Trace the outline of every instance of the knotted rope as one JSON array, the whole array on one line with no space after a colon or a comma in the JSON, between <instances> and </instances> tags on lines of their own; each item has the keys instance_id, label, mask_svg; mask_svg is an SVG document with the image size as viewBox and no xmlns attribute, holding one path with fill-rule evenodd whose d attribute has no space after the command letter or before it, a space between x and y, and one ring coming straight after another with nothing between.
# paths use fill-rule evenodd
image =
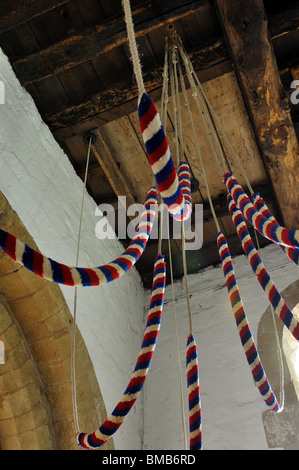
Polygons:
<instances>
[{"instance_id":1,"label":"knotted rope","mask_svg":"<svg viewBox=\"0 0 299 470\"><path fill-rule=\"evenodd\" d=\"M31 248L13 235L1 229L0 230L0 247L14 260L44 279L57 283L70 286L96 286L113 281L121 276L129 270L138 260L144 251L151 233L155 217L158 201L158 194L156 188L152 187L148 192L146 196L144 205L136 232L129 245L122 255L111 262L107 264L94 268L70 267L53 260Z\"/></svg>"},{"instance_id":2,"label":"knotted rope","mask_svg":"<svg viewBox=\"0 0 299 470\"><path fill-rule=\"evenodd\" d=\"M141 347L131 379L121 399L111 414L99 428L98 430L90 434L82 432L77 435L78 444L87 449L94 449L102 446L118 430L136 401L142 389L145 382L157 342L161 321L166 280L166 269L164 260L164 256L160 254L155 259L152 290L149 313L148 312L147 322Z\"/></svg>"},{"instance_id":3,"label":"knotted rope","mask_svg":"<svg viewBox=\"0 0 299 470\"><path fill-rule=\"evenodd\" d=\"M299 323L281 296L271 279L256 249L255 248L245 222L242 212L238 209L237 205L230 194L227 196L229 210L239 238L241 242L244 251L248 259L252 269L275 311L280 319L289 330L296 340L299 341Z\"/></svg>"}]
</instances>

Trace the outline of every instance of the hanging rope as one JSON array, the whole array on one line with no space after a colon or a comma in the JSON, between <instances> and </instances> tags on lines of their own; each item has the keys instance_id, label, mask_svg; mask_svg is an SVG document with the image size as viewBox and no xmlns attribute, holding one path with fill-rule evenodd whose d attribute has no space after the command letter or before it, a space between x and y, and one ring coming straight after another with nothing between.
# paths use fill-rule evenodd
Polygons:
<instances>
[{"instance_id":1,"label":"hanging rope","mask_svg":"<svg viewBox=\"0 0 299 470\"><path fill-rule=\"evenodd\" d=\"M170 270L171 282L172 296L173 314L174 324L176 343L178 370L180 390L180 396L181 414L182 428L183 432L184 446L185 450L187 450L187 441L185 421L185 417L183 401L183 392L182 377L181 362L179 346L179 342L177 325L176 316L175 302L174 283L173 273L172 258L172 253L170 240L169 225L168 226L168 248L169 258Z\"/></svg>"},{"instance_id":2,"label":"hanging rope","mask_svg":"<svg viewBox=\"0 0 299 470\"><path fill-rule=\"evenodd\" d=\"M277 220L276 219L272 214L264 201L260 195L256 193L255 193L251 196L251 200L254 206L261 214L272 222L276 224L278 224ZM287 247L283 245L279 245L281 248L287 255L292 262L298 266L299 264L299 249Z\"/></svg>"},{"instance_id":3,"label":"hanging rope","mask_svg":"<svg viewBox=\"0 0 299 470\"><path fill-rule=\"evenodd\" d=\"M99 428L94 433L78 433L77 438L78 444L87 449L94 449L103 446L119 428L124 421L129 412L136 401L144 385L155 349L160 328L161 321L166 280L166 269L163 255L158 255L155 259L151 300L145 331L139 355L130 381L121 399L111 414Z\"/></svg>"},{"instance_id":4,"label":"hanging rope","mask_svg":"<svg viewBox=\"0 0 299 470\"><path fill-rule=\"evenodd\" d=\"M210 194L207 178L205 178L205 183L207 188L208 198L215 223L218 230L217 243L220 258L226 283L229 293L232 307L239 333L242 345L254 380L265 402L270 409L276 412L280 412L282 408L280 407L276 398L272 390L261 363L250 329L234 274L234 270L226 239L220 230ZM220 151L220 162L218 158L216 151L217 146L214 147L211 138L209 141L215 159L220 169L222 160L222 169L225 168L225 164L224 157L216 131L212 122L209 116L208 110L203 101L200 97L200 93L197 93L193 76L196 76L194 70L190 70L190 62L180 46L182 42L178 38L179 49L184 61L187 75L193 92L192 95L197 104L207 135L209 136L208 127L210 127L211 133ZM203 161L201 157L199 158L203 172L204 177L205 175ZM185 93L186 106L188 107L186 92ZM192 114L189 110L190 120ZM182 89L184 86L182 79Z\"/></svg>"},{"instance_id":5,"label":"hanging rope","mask_svg":"<svg viewBox=\"0 0 299 470\"><path fill-rule=\"evenodd\" d=\"M187 372L188 399L189 407L189 417L190 439L190 450L202 450L202 424L201 409L200 390L199 381L198 364L197 347L193 335L189 335L187 342L186 362Z\"/></svg>"},{"instance_id":6,"label":"hanging rope","mask_svg":"<svg viewBox=\"0 0 299 470\"><path fill-rule=\"evenodd\" d=\"M232 308L242 345L255 383L265 402L270 408L271 410L276 412L280 411L279 405L270 385L263 368L251 331L236 280L232 261L228 246L227 241L222 232L219 232L217 239L217 243L221 262L224 276L229 295Z\"/></svg>"},{"instance_id":7,"label":"hanging rope","mask_svg":"<svg viewBox=\"0 0 299 470\"><path fill-rule=\"evenodd\" d=\"M285 228L263 216L255 207L241 186L233 175L227 172L224 176L224 181L229 193L234 200L237 206L241 211L243 215L260 234L277 244L292 248L299 248L299 230Z\"/></svg>"},{"instance_id":8,"label":"hanging rope","mask_svg":"<svg viewBox=\"0 0 299 470\"><path fill-rule=\"evenodd\" d=\"M180 38L177 38L178 42L180 46L181 54L184 55L184 59L186 66L188 63L187 70L187 74L190 67L191 73L188 74L190 82L194 76L198 87L196 88L192 84L193 96L197 101L199 112L202 108L202 115L206 120L220 152L220 161L218 164L219 168L222 160L222 166L225 173L226 164L219 137L218 132L219 131L227 146L233 158L239 167L249 190L252 195L252 200L254 197L253 191L240 160L236 155L212 107L207 98L196 74L188 57L183 48L182 42ZM281 376L281 404L276 411L281 412L284 407L283 374L283 365L282 356L274 315L274 310L272 304L270 304L276 339L278 357L279 357ZM292 260L294 249L288 248L282 246L282 248ZM268 389L268 384L265 388L266 381L265 376L261 387ZM203 100L207 107L207 109L203 104ZM199 94L195 93L198 88ZM209 118L211 114L213 121ZM213 151L215 158L217 154ZM215 122L218 128L216 131ZM207 129L205 125L206 132L207 134ZM200 97L201 94L202 100ZM262 368L261 363L260 366Z\"/></svg>"},{"instance_id":9,"label":"hanging rope","mask_svg":"<svg viewBox=\"0 0 299 470\"><path fill-rule=\"evenodd\" d=\"M175 168L160 117L152 100L145 91L135 35L130 4L130 0L123 0L123 5L127 30L129 45L133 63L134 72L138 86L139 96L138 112L141 131L151 167L156 180L157 186L163 200L170 214L177 220L186 220L190 217L192 210L192 206L185 201L179 183Z\"/></svg>"},{"instance_id":10,"label":"hanging rope","mask_svg":"<svg viewBox=\"0 0 299 470\"><path fill-rule=\"evenodd\" d=\"M139 119L141 131L152 170L156 180L157 186L164 203L172 217L176 220L186 220L191 216L192 208L189 201L185 201L179 182L176 170L173 161L166 136L157 110L152 100L147 94L143 94L140 100L138 110Z\"/></svg>"},{"instance_id":11,"label":"hanging rope","mask_svg":"<svg viewBox=\"0 0 299 470\"><path fill-rule=\"evenodd\" d=\"M202 449L202 431L201 408L199 379L198 364L197 347L192 332L192 323L187 274L186 250L185 243L184 223L182 220L181 225L182 255L185 287L189 324L189 335L187 339L186 354L187 384L189 412L189 445L191 450L198 450ZM183 161L184 156L182 127L177 70L178 62L177 54L175 44L171 43L173 47L169 48L170 60L170 74L171 80L172 100L174 116L176 155L178 169L178 175L181 188L186 201L192 205L191 192L191 177L189 164ZM173 293L173 304L174 302L174 291ZM169 252L170 250L170 241L169 243Z\"/></svg>"},{"instance_id":12,"label":"hanging rope","mask_svg":"<svg viewBox=\"0 0 299 470\"><path fill-rule=\"evenodd\" d=\"M211 212L218 232L220 231L220 227L217 219L213 205L212 200L209 189L208 181L200 149L196 131L193 118L191 111L190 104L188 98L182 70L179 62L178 67L181 86L186 107L188 111L189 119L194 139L196 147L197 154L200 164L203 176L205 187L206 187L208 200Z\"/></svg>"},{"instance_id":13,"label":"hanging rope","mask_svg":"<svg viewBox=\"0 0 299 470\"><path fill-rule=\"evenodd\" d=\"M174 325L177 357L178 371L180 394L180 400L181 418L183 441L184 445L184 449L187 450L187 441L185 421L185 417L183 399L183 391L182 378L181 361L180 354L178 333L176 316L174 286L171 243L170 240L169 223L167 223L168 238L168 248L172 294L173 317ZM169 78L168 55L169 52L168 47L168 39L166 36L165 43L165 56L163 78L164 76L163 82L161 103L161 107L162 125L166 133L167 122L168 100L168 82ZM162 228L161 230L161 236L162 234Z\"/></svg>"},{"instance_id":14,"label":"hanging rope","mask_svg":"<svg viewBox=\"0 0 299 470\"><path fill-rule=\"evenodd\" d=\"M70 267L53 260L34 250L13 235L1 229L0 230L0 247L13 259L17 262L44 279L57 283L70 286L96 286L113 281L121 276L129 270L137 261L143 253L147 244L153 226L158 200L158 194L156 188L151 188L146 195L144 206L136 232L128 247L120 257L105 265L94 268L88 268Z\"/></svg>"},{"instance_id":15,"label":"hanging rope","mask_svg":"<svg viewBox=\"0 0 299 470\"><path fill-rule=\"evenodd\" d=\"M228 195L228 204L230 212L244 251L255 274L261 286L267 295L275 311L280 319L293 335L296 340L299 340L299 324L298 322L274 285L255 248L249 233L242 213L238 208L231 195Z\"/></svg>"},{"instance_id":16,"label":"hanging rope","mask_svg":"<svg viewBox=\"0 0 299 470\"><path fill-rule=\"evenodd\" d=\"M282 351L279 339L276 322L277 318L273 307L271 303L270 306L271 315L274 331L276 342L276 348L280 366L280 412L283 411L284 407L284 403L285 399L284 394L284 367L283 362ZM259 242L256 229L254 232L256 242L257 250L261 259L262 259L260 251L261 251Z\"/></svg>"},{"instance_id":17,"label":"hanging rope","mask_svg":"<svg viewBox=\"0 0 299 470\"><path fill-rule=\"evenodd\" d=\"M74 418L76 430L77 434L79 432L79 428L78 413L77 404L76 381L76 368L75 364L76 344L76 336L77 314L77 287L75 287L74 299L73 320L72 345L71 353L72 373L72 393ZM82 196L80 215L79 224L77 246L76 262L75 265L78 266L79 260L82 225L83 214L84 208L84 204L86 189L88 172L90 157L91 145L93 139L91 135L88 140L88 148L86 164L84 180Z\"/></svg>"},{"instance_id":18,"label":"hanging rope","mask_svg":"<svg viewBox=\"0 0 299 470\"><path fill-rule=\"evenodd\" d=\"M132 17L130 2L129 0L123 0L122 2L125 15L125 19L130 50L131 55L132 59L134 72L138 88L139 94L142 95L145 91L142 74L141 65L138 53L137 45L135 37L134 27Z\"/></svg>"}]
</instances>

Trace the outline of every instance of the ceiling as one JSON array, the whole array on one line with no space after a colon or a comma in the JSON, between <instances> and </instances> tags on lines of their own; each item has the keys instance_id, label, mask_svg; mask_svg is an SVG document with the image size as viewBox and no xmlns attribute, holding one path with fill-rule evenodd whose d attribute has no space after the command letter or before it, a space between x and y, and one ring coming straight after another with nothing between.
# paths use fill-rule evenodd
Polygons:
<instances>
[{"instance_id":1,"label":"ceiling","mask_svg":"<svg viewBox=\"0 0 299 470\"><path fill-rule=\"evenodd\" d=\"M241 160L253 189L259 191L280 221L291 228L299 228L297 183L299 182L298 149L299 110L291 100L291 83L299 77L299 7L297 1L245 0L216 1L192 0L131 0L131 6L146 90L159 108L162 89L165 38L174 28L181 38L199 79L226 133L235 152ZM142 204L146 192L152 184L153 180L139 128L137 112L137 90L130 57L121 0L1 0L0 5L0 46L8 57L19 80L32 96L43 119L66 154L80 178L84 180L87 151L86 134L91 131L97 137L92 149L86 189L98 204L108 203L117 209L118 196L126 196L128 205L136 202ZM188 273L193 273L219 262L216 240L216 229L207 200L207 193L190 126L186 125L184 132L185 157L189 161L193 177L200 185L192 194L194 204L203 204L203 247L198 250L187 250ZM226 207L225 189L221 175L215 165L204 130L198 125L197 130L214 206L221 229L228 239L232 255L240 254L242 250ZM150 240L145 252L136 265L146 287L151 285L153 261L157 251L157 240ZM183 271L181 242L177 239L171 239L174 278L182 278ZM172 104L169 100L166 131L171 149L174 145L174 121ZM227 156L228 165L243 185L244 181L234 162ZM192 112L197 125L200 120L196 106L192 104ZM163 241L163 250L168 263L168 245ZM186 108L182 112L182 122L188 122ZM261 239L261 247L268 241ZM129 240L122 240L126 247Z\"/></svg>"}]
</instances>

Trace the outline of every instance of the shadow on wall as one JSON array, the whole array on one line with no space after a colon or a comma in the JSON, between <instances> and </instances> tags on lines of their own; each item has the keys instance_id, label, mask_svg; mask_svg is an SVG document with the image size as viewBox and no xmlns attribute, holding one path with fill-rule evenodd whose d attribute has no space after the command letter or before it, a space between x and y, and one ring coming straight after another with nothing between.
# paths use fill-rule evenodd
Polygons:
<instances>
[{"instance_id":1,"label":"shadow on wall","mask_svg":"<svg viewBox=\"0 0 299 470\"><path fill-rule=\"evenodd\" d=\"M17 264L1 251L0 256L0 339L5 346L4 364L0 364L0 449L8 450L84 450L77 445L72 402L71 369L72 317L59 286L55 284L45 281L23 267ZM91 361L80 332L76 331L76 370L79 424L84 429L93 432L106 418L106 410ZM0 226L34 248L38 249L17 215L9 205L2 193L0 193ZM112 438L100 449L105 450L114 448Z\"/></svg>"},{"instance_id":2,"label":"shadow on wall","mask_svg":"<svg viewBox=\"0 0 299 470\"><path fill-rule=\"evenodd\" d=\"M269 410L265 411L262 416L266 437L269 448L275 448L287 450L299 450L299 402L294 383L299 377L296 377L295 371L289 360L290 347L288 347L289 341L292 341L291 336L286 328L274 312L276 326L278 334L280 345L283 352L283 368L284 372L283 377L285 402L283 411L280 413L274 413ZM271 384L273 390L280 404L281 404L281 370L277 348L277 344L272 317L271 306L265 312L260 320L257 337L259 353L267 376ZM295 309L299 300L299 281L296 281L282 292L282 296L295 315L297 309Z\"/></svg>"}]
</instances>

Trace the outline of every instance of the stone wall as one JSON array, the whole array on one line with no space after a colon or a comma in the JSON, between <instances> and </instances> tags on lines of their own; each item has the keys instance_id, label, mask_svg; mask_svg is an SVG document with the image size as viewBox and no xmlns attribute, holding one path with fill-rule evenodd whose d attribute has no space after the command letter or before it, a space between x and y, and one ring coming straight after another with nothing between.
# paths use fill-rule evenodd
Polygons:
<instances>
[{"instance_id":1,"label":"stone wall","mask_svg":"<svg viewBox=\"0 0 299 470\"><path fill-rule=\"evenodd\" d=\"M71 355L73 324L73 319L61 291L57 285L43 280L15 262L1 251L0 256L0 337L4 345L4 364L0 365L0 447L4 450L57 450L79 449L75 439L76 433L73 409L71 371ZM76 368L79 421L84 428L94 429L106 418L106 411L91 360L80 332L76 330ZM38 248L17 215L10 207L5 197L0 192L0 224L3 229L15 234L34 249ZM114 448L112 439L104 448L109 449Z\"/></svg>"},{"instance_id":2,"label":"stone wall","mask_svg":"<svg viewBox=\"0 0 299 470\"><path fill-rule=\"evenodd\" d=\"M12 70L6 57L0 51L0 79L5 83L5 104L1 105L0 120L0 189L9 202L42 253L64 264L73 265L76 261L77 244L83 184L66 156L53 137L48 128L43 122L30 95L21 87ZM77 316L77 323L91 359L107 411L109 415L121 397L131 376L140 347L144 330L144 292L140 277L135 269L131 269L126 275L112 283L96 287L78 289ZM95 214L96 204L88 194L85 198L79 264L86 267L99 266L113 260L123 252L124 248L117 240L98 240L95 235L95 228L98 218ZM113 440L117 449L139 449L142 443L143 423L142 395L130 414L130 420L126 420ZM62 294L71 313L74 307L74 288L65 286L57 287ZM43 299L44 286L35 296L36 304ZM92 427L81 431L93 432Z\"/></svg>"}]
</instances>

